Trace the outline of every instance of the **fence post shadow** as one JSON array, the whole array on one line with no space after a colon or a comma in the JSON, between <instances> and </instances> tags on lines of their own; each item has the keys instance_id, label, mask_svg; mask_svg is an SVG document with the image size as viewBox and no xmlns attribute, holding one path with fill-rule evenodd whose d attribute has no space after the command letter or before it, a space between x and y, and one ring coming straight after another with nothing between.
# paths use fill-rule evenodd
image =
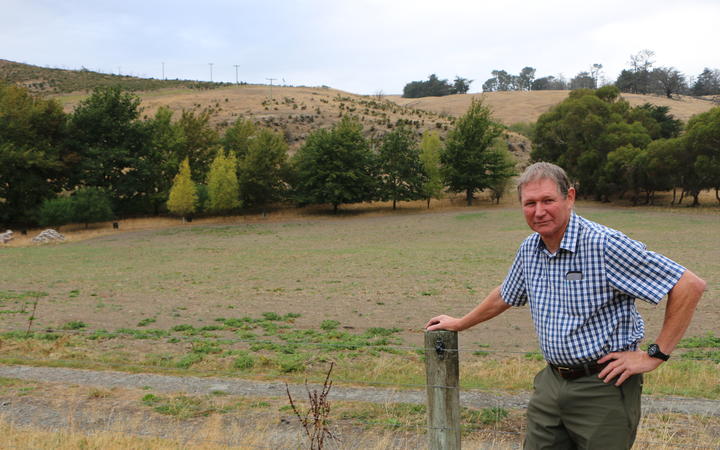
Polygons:
<instances>
[{"instance_id":1,"label":"fence post shadow","mask_svg":"<svg viewBox=\"0 0 720 450\"><path fill-rule=\"evenodd\" d=\"M425 331L425 351L427 387L428 441L430 450L459 450L461 446L459 387L459 371L458 332L439 330L438 331Z\"/></svg>"}]
</instances>

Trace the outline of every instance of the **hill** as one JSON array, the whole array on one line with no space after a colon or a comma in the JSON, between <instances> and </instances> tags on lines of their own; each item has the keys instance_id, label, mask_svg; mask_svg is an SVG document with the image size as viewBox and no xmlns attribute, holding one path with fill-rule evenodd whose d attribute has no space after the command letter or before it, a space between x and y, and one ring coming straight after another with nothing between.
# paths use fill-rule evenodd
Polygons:
<instances>
[{"instance_id":1,"label":"hill","mask_svg":"<svg viewBox=\"0 0 720 450\"><path fill-rule=\"evenodd\" d=\"M403 98L399 96L391 96L387 98L400 105L455 116L464 113L473 98L482 98L491 109L498 120L507 125L520 122L535 122L540 115L548 110L554 105L561 102L568 96L570 91L523 91L479 93L474 94L454 95L442 97L428 97L417 99ZM671 114L685 122L694 115L707 111L718 104L709 98L701 98L686 96L670 99L662 96L622 93L622 97L633 106L641 105L645 103L662 106L669 106Z\"/></svg>"},{"instance_id":2,"label":"hill","mask_svg":"<svg viewBox=\"0 0 720 450\"><path fill-rule=\"evenodd\" d=\"M53 68L47 68L0 59L0 80L24 86L31 92L35 94L61 94L82 91L86 92L100 86L121 85L126 89L132 91L145 91L171 87L180 87L200 89L210 89L228 84L226 83L214 83L189 80L162 80L134 77L125 75L105 74L84 69L78 70L72 70Z\"/></svg>"},{"instance_id":3,"label":"hill","mask_svg":"<svg viewBox=\"0 0 720 450\"><path fill-rule=\"evenodd\" d=\"M401 124L409 125L419 135L426 130L437 130L443 135L452 125L454 118L464 114L473 98L481 98L492 110L496 119L507 125L522 122L534 122L543 113L567 97L570 91L500 92L406 99L399 96L362 96L326 87L296 87L199 82L195 81L146 79L100 73L84 70L50 69L8 61L0 60L0 79L27 87L31 92L55 98L70 112L96 86L119 85L136 93L142 100L143 114L150 117L162 106L167 106L178 115L183 110L211 110L211 122L222 130L242 116L283 132L293 150L301 145L312 130L330 126L345 114L355 115L363 124L368 136L378 136ZM648 95L622 94L633 105L648 103L668 106L672 114L685 121L694 115L708 110L717 104L710 99L683 97L672 99ZM522 159L526 159L531 144L522 136L508 132L509 147Z\"/></svg>"}]
</instances>

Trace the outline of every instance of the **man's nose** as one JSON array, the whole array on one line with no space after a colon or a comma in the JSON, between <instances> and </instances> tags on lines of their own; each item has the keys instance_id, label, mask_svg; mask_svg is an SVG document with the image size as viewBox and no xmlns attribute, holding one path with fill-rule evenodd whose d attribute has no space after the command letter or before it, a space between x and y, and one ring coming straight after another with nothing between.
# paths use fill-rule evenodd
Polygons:
<instances>
[{"instance_id":1,"label":"man's nose","mask_svg":"<svg viewBox=\"0 0 720 450\"><path fill-rule=\"evenodd\" d=\"M535 214L533 214L537 217L542 217L545 213L544 207L539 203L535 205Z\"/></svg>"}]
</instances>

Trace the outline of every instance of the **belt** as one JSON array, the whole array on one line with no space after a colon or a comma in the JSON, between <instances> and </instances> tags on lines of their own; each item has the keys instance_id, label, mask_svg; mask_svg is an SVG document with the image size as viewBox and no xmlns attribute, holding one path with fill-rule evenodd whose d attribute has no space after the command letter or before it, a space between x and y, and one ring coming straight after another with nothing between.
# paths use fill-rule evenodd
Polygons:
<instances>
[{"instance_id":1,"label":"belt","mask_svg":"<svg viewBox=\"0 0 720 450\"><path fill-rule=\"evenodd\" d=\"M596 362L589 363L578 366L566 367L549 364L562 378L569 380L577 379L581 377L588 376L601 372L608 363L599 364Z\"/></svg>"}]
</instances>

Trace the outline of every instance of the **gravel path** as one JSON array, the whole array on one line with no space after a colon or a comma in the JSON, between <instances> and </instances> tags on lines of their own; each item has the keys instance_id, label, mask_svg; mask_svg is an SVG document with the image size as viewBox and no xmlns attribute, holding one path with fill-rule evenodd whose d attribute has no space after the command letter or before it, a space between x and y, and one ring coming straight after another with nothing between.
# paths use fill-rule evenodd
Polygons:
<instances>
[{"instance_id":1,"label":"gravel path","mask_svg":"<svg viewBox=\"0 0 720 450\"><path fill-rule=\"evenodd\" d=\"M223 378L186 377L149 374L136 374L112 371L99 371L75 369L23 366L8 366L0 365L0 377L13 378L32 381L61 383L106 388L120 387L127 388L149 388L161 392L181 392L191 394L206 394L214 392L222 392L235 395L265 397L286 396L285 383ZM363 388L332 386L328 400L377 402L375 403L407 403L424 404L426 400L426 389L402 390L383 388ZM685 414L696 414L708 416L720 416L720 402L713 400L672 397L643 396L643 409L644 413L657 412L669 412ZM512 408L525 408L529 398L529 393L511 394L474 391L460 392L462 406L477 408L495 407ZM290 390L293 397L306 395L305 387L301 385L291 385ZM320 386L309 385L311 389L320 389Z\"/></svg>"}]
</instances>

